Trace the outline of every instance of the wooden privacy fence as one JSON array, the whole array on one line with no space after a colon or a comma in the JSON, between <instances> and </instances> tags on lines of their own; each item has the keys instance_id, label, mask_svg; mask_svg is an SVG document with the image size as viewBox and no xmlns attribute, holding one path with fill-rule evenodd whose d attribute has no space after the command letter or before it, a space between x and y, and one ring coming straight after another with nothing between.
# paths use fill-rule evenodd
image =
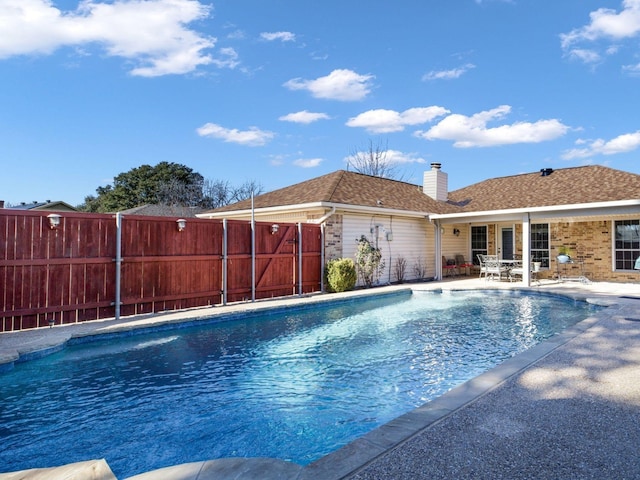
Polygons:
<instances>
[{"instance_id":1,"label":"wooden privacy fence","mask_svg":"<svg viewBox=\"0 0 640 480\"><path fill-rule=\"evenodd\" d=\"M308 293L322 290L322 227L311 224L291 224L251 223L246 221L187 219L185 228L180 230L176 218L59 212L59 225L52 228L48 211L30 212L2 209L0 216L0 332L79 322L121 316Z\"/></svg>"}]
</instances>

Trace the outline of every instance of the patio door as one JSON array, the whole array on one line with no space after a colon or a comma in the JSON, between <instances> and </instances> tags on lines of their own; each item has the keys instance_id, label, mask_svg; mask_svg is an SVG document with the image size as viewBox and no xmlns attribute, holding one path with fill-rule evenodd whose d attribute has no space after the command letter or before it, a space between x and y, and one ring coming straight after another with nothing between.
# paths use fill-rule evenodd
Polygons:
<instances>
[{"instance_id":1,"label":"patio door","mask_svg":"<svg viewBox=\"0 0 640 480\"><path fill-rule=\"evenodd\" d=\"M514 231L513 227L502 227L501 229L500 248L501 252L500 253L502 259L513 260L515 251L514 248Z\"/></svg>"}]
</instances>

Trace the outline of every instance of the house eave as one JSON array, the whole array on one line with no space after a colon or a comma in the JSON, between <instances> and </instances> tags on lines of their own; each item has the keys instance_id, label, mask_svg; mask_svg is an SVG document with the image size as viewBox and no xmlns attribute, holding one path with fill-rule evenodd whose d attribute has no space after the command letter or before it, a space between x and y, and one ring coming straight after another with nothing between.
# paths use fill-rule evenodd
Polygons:
<instances>
[{"instance_id":1,"label":"house eave","mask_svg":"<svg viewBox=\"0 0 640 480\"><path fill-rule=\"evenodd\" d=\"M531 219L577 217L622 215L637 213L640 206L640 199L618 201L560 205L539 207L469 212L465 212L445 214L429 214L429 220L438 220L441 224L471 221L475 222L488 220L497 221L522 219L526 214Z\"/></svg>"},{"instance_id":2,"label":"house eave","mask_svg":"<svg viewBox=\"0 0 640 480\"><path fill-rule=\"evenodd\" d=\"M368 206L354 205L330 202L313 202L304 204L278 206L257 208L253 210L249 209L220 212L208 212L197 214L197 218L216 219L246 217L250 217L252 213L256 216L264 216L288 212L292 213L313 210L329 210L335 208L336 212L346 212L370 214L385 215L392 215L409 217L424 218L428 216L428 212L386 208L379 206Z\"/></svg>"}]
</instances>

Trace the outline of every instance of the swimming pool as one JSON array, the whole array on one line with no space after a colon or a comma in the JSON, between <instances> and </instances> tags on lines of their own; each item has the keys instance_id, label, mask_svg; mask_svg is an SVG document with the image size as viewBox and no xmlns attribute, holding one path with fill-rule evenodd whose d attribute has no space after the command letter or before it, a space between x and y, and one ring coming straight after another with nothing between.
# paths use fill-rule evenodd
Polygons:
<instances>
[{"instance_id":1,"label":"swimming pool","mask_svg":"<svg viewBox=\"0 0 640 480\"><path fill-rule=\"evenodd\" d=\"M119 478L175 464L225 457L275 457L306 465L380 425L424 403L590 315L591 306L560 297L484 291L440 293L418 292L306 309L282 311L258 317L73 346L51 356L20 364L0 378L0 471L5 472L104 457Z\"/></svg>"}]
</instances>

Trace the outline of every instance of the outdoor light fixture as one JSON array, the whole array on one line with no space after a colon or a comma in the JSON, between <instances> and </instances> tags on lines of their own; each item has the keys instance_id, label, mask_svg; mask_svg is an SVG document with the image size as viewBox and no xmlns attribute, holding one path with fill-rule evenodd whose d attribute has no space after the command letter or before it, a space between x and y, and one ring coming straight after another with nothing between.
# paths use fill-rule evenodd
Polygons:
<instances>
[{"instance_id":1,"label":"outdoor light fixture","mask_svg":"<svg viewBox=\"0 0 640 480\"><path fill-rule=\"evenodd\" d=\"M181 219L176 220L178 231L181 232L185 230L186 226L186 220L181 218Z\"/></svg>"},{"instance_id":2,"label":"outdoor light fixture","mask_svg":"<svg viewBox=\"0 0 640 480\"><path fill-rule=\"evenodd\" d=\"M277 224L272 224L271 227L271 234L273 235L277 233L279 229L279 225Z\"/></svg>"},{"instance_id":3,"label":"outdoor light fixture","mask_svg":"<svg viewBox=\"0 0 640 480\"><path fill-rule=\"evenodd\" d=\"M456 228L453 229L453 233L455 236L459 236L460 232L460 230Z\"/></svg>"},{"instance_id":4,"label":"outdoor light fixture","mask_svg":"<svg viewBox=\"0 0 640 480\"><path fill-rule=\"evenodd\" d=\"M58 227L60 223L61 215L53 213L47 216L50 226L51 229L54 229Z\"/></svg>"}]
</instances>

